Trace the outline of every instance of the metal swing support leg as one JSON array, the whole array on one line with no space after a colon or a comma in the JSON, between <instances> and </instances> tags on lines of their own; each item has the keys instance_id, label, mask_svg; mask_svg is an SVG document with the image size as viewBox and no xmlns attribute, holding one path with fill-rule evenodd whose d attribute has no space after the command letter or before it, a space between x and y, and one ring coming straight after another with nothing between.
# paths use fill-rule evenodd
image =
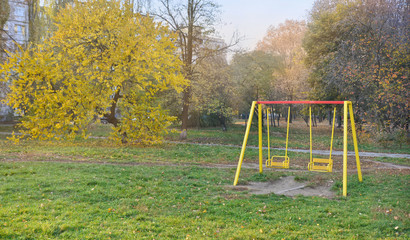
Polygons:
<instances>
[{"instance_id":1,"label":"metal swing support leg","mask_svg":"<svg viewBox=\"0 0 410 240\"><path fill-rule=\"evenodd\" d=\"M361 183L362 181L362 176L360 162L358 149L358 145L357 141L355 124L354 119L352 106L352 102L349 102L349 108L351 124L353 141L354 143L355 156L356 160L356 164L358 175L358 179Z\"/></svg>"},{"instance_id":2,"label":"metal swing support leg","mask_svg":"<svg viewBox=\"0 0 410 240\"><path fill-rule=\"evenodd\" d=\"M237 168L233 185L236 186L238 182L240 172L243 161L245 151L248 138L252 121L254 111L256 103L256 101L253 101L252 104L250 112L246 130L243 142L241 151Z\"/></svg>"},{"instance_id":3,"label":"metal swing support leg","mask_svg":"<svg viewBox=\"0 0 410 240\"><path fill-rule=\"evenodd\" d=\"M259 172L262 173L263 173L263 158L262 147L263 149L262 140L262 130L263 126L262 121L262 104L258 104L258 129L259 147Z\"/></svg>"},{"instance_id":4,"label":"metal swing support leg","mask_svg":"<svg viewBox=\"0 0 410 240\"><path fill-rule=\"evenodd\" d=\"M362 176L359 157L357 139L355 126L352 106L352 102L348 101L344 101L344 119L343 126L344 124L343 139L343 196L346 197L347 195L347 139L348 127L347 129L348 121L348 110L350 113L350 118L351 124L352 134L354 145L355 154L357 171L358 173L358 179L361 183L362 181Z\"/></svg>"},{"instance_id":5,"label":"metal swing support leg","mask_svg":"<svg viewBox=\"0 0 410 240\"><path fill-rule=\"evenodd\" d=\"M344 118L343 127L344 125L343 136L343 196L347 197L347 122L348 124L347 119L348 108L346 100L344 103L344 115L343 113Z\"/></svg>"}]
</instances>

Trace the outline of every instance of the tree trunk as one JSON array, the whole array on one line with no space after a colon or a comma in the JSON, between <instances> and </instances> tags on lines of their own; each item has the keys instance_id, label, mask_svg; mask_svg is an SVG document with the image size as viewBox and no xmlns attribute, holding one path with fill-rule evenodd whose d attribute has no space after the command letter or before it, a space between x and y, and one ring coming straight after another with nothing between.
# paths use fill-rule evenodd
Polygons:
<instances>
[{"instance_id":1,"label":"tree trunk","mask_svg":"<svg viewBox=\"0 0 410 240\"><path fill-rule=\"evenodd\" d=\"M305 122L308 128L309 126L309 116L304 115L303 117L302 115L302 117Z\"/></svg>"},{"instance_id":2,"label":"tree trunk","mask_svg":"<svg viewBox=\"0 0 410 240\"><path fill-rule=\"evenodd\" d=\"M38 16L38 5L37 7L38 2L36 1L30 0L32 1L27 1L28 5L28 14L29 30L28 28L29 34L29 39L28 39L30 43L38 42L39 38L38 34L38 30L39 26L36 26L36 19Z\"/></svg>"},{"instance_id":3,"label":"tree trunk","mask_svg":"<svg viewBox=\"0 0 410 240\"><path fill-rule=\"evenodd\" d=\"M180 140L185 140L187 137L188 115L189 116L188 112L189 108L190 92L191 88L189 87L188 87L184 90L183 95L183 106L181 118L182 122L181 129Z\"/></svg>"},{"instance_id":4,"label":"tree trunk","mask_svg":"<svg viewBox=\"0 0 410 240\"><path fill-rule=\"evenodd\" d=\"M110 108L110 112L108 114L104 114L104 118L105 118L107 122L113 124L116 128L120 122L116 117L116 108L118 101L122 96L120 94L121 91L119 87L118 89L114 95L112 104ZM124 144L128 143L127 142L127 133L125 132L122 133L122 138L121 142Z\"/></svg>"},{"instance_id":5,"label":"tree trunk","mask_svg":"<svg viewBox=\"0 0 410 240\"><path fill-rule=\"evenodd\" d=\"M317 127L317 117L314 113L312 117L313 117L312 125L313 127Z\"/></svg>"},{"instance_id":6,"label":"tree trunk","mask_svg":"<svg viewBox=\"0 0 410 240\"><path fill-rule=\"evenodd\" d=\"M226 118L223 114L220 114L219 119L222 126L222 130L225 131L227 131Z\"/></svg>"},{"instance_id":7,"label":"tree trunk","mask_svg":"<svg viewBox=\"0 0 410 240\"><path fill-rule=\"evenodd\" d=\"M292 108L290 108L289 112L290 110L290 116L289 123L292 123L293 116L292 112Z\"/></svg>"},{"instance_id":8,"label":"tree trunk","mask_svg":"<svg viewBox=\"0 0 410 240\"><path fill-rule=\"evenodd\" d=\"M185 68L185 74L188 80L192 80L192 69L193 47L193 35L194 25L195 15L194 17L195 11L193 1L189 0L188 3L188 26L187 43L185 51L186 51L184 62ZM189 108L191 93L191 87L187 86L184 91L183 96L183 107L181 119L182 121L180 140L185 140L187 137L187 130L188 122Z\"/></svg>"},{"instance_id":9,"label":"tree trunk","mask_svg":"<svg viewBox=\"0 0 410 240\"><path fill-rule=\"evenodd\" d=\"M342 116L341 115L337 115L337 121L338 123L337 128L341 128L342 126Z\"/></svg>"},{"instance_id":10,"label":"tree trunk","mask_svg":"<svg viewBox=\"0 0 410 240\"><path fill-rule=\"evenodd\" d=\"M273 124L273 127L276 127L275 118L275 113L273 107L270 107L270 119L271 125L270 123L271 127Z\"/></svg>"},{"instance_id":11,"label":"tree trunk","mask_svg":"<svg viewBox=\"0 0 410 240\"><path fill-rule=\"evenodd\" d=\"M119 122L119 120L115 117L117 103L120 97L120 89L118 89L115 93L113 99L110 109L110 113L106 114L104 114L104 118L105 118L107 122L112 124L116 127L118 126Z\"/></svg>"},{"instance_id":12,"label":"tree trunk","mask_svg":"<svg viewBox=\"0 0 410 240\"><path fill-rule=\"evenodd\" d=\"M330 127L332 124L333 118L332 111L330 110L328 110L328 119Z\"/></svg>"}]
</instances>

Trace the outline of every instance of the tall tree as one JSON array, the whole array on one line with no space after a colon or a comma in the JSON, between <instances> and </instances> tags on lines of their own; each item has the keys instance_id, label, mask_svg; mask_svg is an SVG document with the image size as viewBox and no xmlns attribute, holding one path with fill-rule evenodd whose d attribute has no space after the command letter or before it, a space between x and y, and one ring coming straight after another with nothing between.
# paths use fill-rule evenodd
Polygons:
<instances>
[{"instance_id":1,"label":"tall tree","mask_svg":"<svg viewBox=\"0 0 410 240\"><path fill-rule=\"evenodd\" d=\"M306 97L304 93L307 92L306 84L303 84L306 80L308 72L303 63L305 52L302 46L302 41L307 28L305 21L286 20L285 22L280 24L277 26L271 26L268 30L264 38L258 43L257 48L259 50L276 56L280 56L282 64L282 68L281 71L276 71L275 73L277 80L276 88L282 92L284 100L293 100L296 98L302 99Z\"/></svg>"},{"instance_id":2,"label":"tall tree","mask_svg":"<svg viewBox=\"0 0 410 240\"><path fill-rule=\"evenodd\" d=\"M227 123L233 115L232 103L234 87L233 81L229 74L229 66L227 62L225 54L221 54L210 57L201 62L197 68L195 76L195 82L192 86L193 99L192 100L194 108L200 117L205 116L209 119L213 120L213 117L217 118L217 123L213 122L216 125L222 125L223 130L227 130ZM210 124L202 120L203 125Z\"/></svg>"},{"instance_id":3,"label":"tall tree","mask_svg":"<svg viewBox=\"0 0 410 240\"><path fill-rule=\"evenodd\" d=\"M103 117L114 126L112 136L115 140L124 142L151 143L160 141L171 119L158 103L158 93L170 89L182 91L185 81L180 72L181 63L176 54L176 49L173 41L176 37L167 27L155 22L152 18L132 12L126 4L113 0L94 0L86 1L76 0L73 5L68 5L58 13L55 19L56 29L52 37L20 53L13 54L6 63L0 66L0 73L5 77L1 80L11 82L11 92L5 101L23 116L20 126L23 135L32 138L45 139L65 137L72 138L78 135L86 136L86 127L92 122Z\"/></svg>"},{"instance_id":4,"label":"tall tree","mask_svg":"<svg viewBox=\"0 0 410 240\"><path fill-rule=\"evenodd\" d=\"M37 0L25 0L28 6L28 12L29 34L29 43L38 43L51 36L56 29L54 25L54 19L59 11L59 10L64 8L66 4L74 2L71 0L47 0L43 1Z\"/></svg>"},{"instance_id":5,"label":"tall tree","mask_svg":"<svg viewBox=\"0 0 410 240\"><path fill-rule=\"evenodd\" d=\"M168 23L172 30L178 34L178 46L180 50L181 56L184 66L183 70L186 78L192 82L195 81L194 75L196 64L205 58L220 50L217 48L205 52L201 51L204 38L214 31L214 25L218 11L218 5L212 0L184 0L175 1L169 0L159 0L161 6L155 14L158 18ZM182 119L181 133L180 138L185 140L187 133L189 111L192 99L192 86L190 85L183 90L181 121Z\"/></svg>"},{"instance_id":6,"label":"tall tree","mask_svg":"<svg viewBox=\"0 0 410 240\"><path fill-rule=\"evenodd\" d=\"M0 29L3 30L4 25L7 21L9 17L10 11L10 6L8 0L0 0Z\"/></svg>"},{"instance_id":7,"label":"tall tree","mask_svg":"<svg viewBox=\"0 0 410 240\"><path fill-rule=\"evenodd\" d=\"M336 10L338 5L338 0L321 0L315 2L313 9L311 11L310 21L308 25L308 30L305 36L303 46L307 53L305 60L305 64L313 70L308 77L308 81L311 87L310 96L312 99L321 100L336 100L339 98L343 98L342 94L337 85L333 80L334 72L330 65L334 58L334 54L337 50L338 45L349 32L349 26L339 25L339 20L345 13L345 9L340 9Z\"/></svg>"},{"instance_id":8,"label":"tall tree","mask_svg":"<svg viewBox=\"0 0 410 240\"><path fill-rule=\"evenodd\" d=\"M5 48L6 40L5 42L6 36L6 31L4 30L4 26L8 19L9 19L10 9L10 8L8 0L0 0L0 63L1 63L5 60L6 56ZM8 88L6 83L0 82L0 98L3 98L4 96L7 92Z\"/></svg>"},{"instance_id":9,"label":"tall tree","mask_svg":"<svg viewBox=\"0 0 410 240\"><path fill-rule=\"evenodd\" d=\"M279 93L276 86L277 80L274 73L281 68L281 61L280 57L260 51L251 51L253 52L242 53L238 53L233 56L231 67L231 75L236 88L237 97L236 101L238 105L236 107L241 112L247 112L249 109L252 101L259 100L273 100L280 99Z\"/></svg>"},{"instance_id":10,"label":"tall tree","mask_svg":"<svg viewBox=\"0 0 410 240\"><path fill-rule=\"evenodd\" d=\"M389 131L398 127L407 127L409 123L408 113L409 105L409 94L407 90L410 86L408 81L409 71L409 12L408 3L404 0L385 0L353 1L323 0L316 3L311 15L311 20L305 42L305 47L307 51L307 62L313 69L310 80L314 89L322 94L314 94L326 98L347 98L354 102L358 120L369 120L380 128Z\"/></svg>"},{"instance_id":11,"label":"tall tree","mask_svg":"<svg viewBox=\"0 0 410 240\"><path fill-rule=\"evenodd\" d=\"M6 32L5 33L4 26L7 21L8 21L10 13L10 6L8 0L0 0L0 58L2 58L5 52L4 50L5 38L4 40L5 36ZM1 63L3 59L0 59L0 61Z\"/></svg>"},{"instance_id":12,"label":"tall tree","mask_svg":"<svg viewBox=\"0 0 410 240\"><path fill-rule=\"evenodd\" d=\"M10 8L9 1L7 0L0 0L0 29L3 30L4 25L7 21L9 17L10 13Z\"/></svg>"}]
</instances>

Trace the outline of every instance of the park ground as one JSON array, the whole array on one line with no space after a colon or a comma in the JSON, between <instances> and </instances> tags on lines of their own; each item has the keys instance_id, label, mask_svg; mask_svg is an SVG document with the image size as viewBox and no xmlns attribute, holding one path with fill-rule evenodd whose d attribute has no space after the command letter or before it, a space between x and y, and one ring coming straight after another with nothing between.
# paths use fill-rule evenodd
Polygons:
<instances>
[{"instance_id":1,"label":"park ground","mask_svg":"<svg viewBox=\"0 0 410 240\"><path fill-rule=\"evenodd\" d=\"M223 132L218 128L190 129L186 142L178 142L178 133L170 133L163 144L151 146L114 145L106 138L108 125L95 125L89 128L93 138L83 140L51 142L33 141L23 141L17 145L7 141L8 134L0 134L0 239L240 239L408 239L410 222L410 157L361 157L363 182L358 181L354 157L348 158L348 197L342 197L342 156L334 156L334 171L330 173L307 172L309 153L289 152L290 170L279 170L265 169L263 175L257 172L258 150L252 148L246 149L245 160L237 188L232 186L244 131L244 126L236 125ZM410 155L410 147L407 143L400 145L393 142L376 142L374 136L359 134L359 151ZM289 147L295 149L309 149L309 139L308 130L303 122L292 123ZM305 196L303 192L288 194L284 191L260 192L259 190L281 187L286 182L305 186L304 189L316 190L325 187L331 193L318 196ZM330 143L330 127L320 123L314 130L314 149L327 150ZM271 147L285 147L286 126L273 129L271 135ZM334 144L334 150L342 150L342 131L337 129ZM257 129L252 129L248 145L257 146ZM12 132L13 126L0 126L0 132ZM266 147L266 134L263 141ZM354 150L350 144L349 151Z\"/></svg>"}]
</instances>

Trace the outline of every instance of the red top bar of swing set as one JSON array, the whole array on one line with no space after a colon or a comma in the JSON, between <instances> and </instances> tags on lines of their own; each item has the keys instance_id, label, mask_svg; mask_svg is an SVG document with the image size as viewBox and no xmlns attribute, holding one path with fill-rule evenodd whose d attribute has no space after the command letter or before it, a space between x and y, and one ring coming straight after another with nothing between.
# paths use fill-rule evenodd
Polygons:
<instances>
[{"instance_id":1,"label":"red top bar of swing set","mask_svg":"<svg viewBox=\"0 0 410 240\"><path fill-rule=\"evenodd\" d=\"M344 104L345 101L258 101L255 103L260 104Z\"/></svg>"}]
</instances>

